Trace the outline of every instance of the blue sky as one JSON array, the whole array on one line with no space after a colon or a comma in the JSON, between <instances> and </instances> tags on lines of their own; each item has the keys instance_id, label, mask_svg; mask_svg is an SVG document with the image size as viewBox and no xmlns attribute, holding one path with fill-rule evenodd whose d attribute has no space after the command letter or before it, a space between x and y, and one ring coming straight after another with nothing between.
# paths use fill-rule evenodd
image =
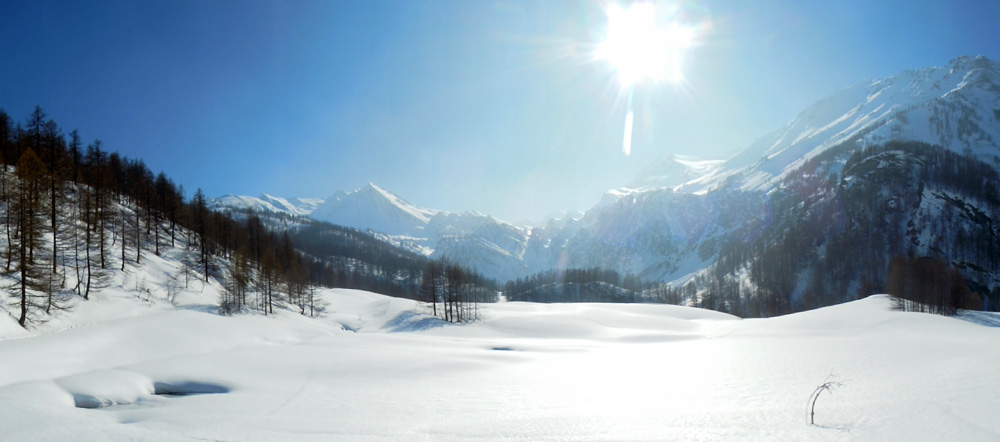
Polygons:
<instances>
[{"instance_id":1,"label":"blue sky","mask_svg":"<svg viewBox=\"0 0 1000 442\"><path fill-rule=\"evenodd\" d=\"M373 182L421 206L454 211L475 210L513 221L541 217L554 210L589 208L607 189L623 186L650 161L671 153L723 158L749 145L757 138L784 125L808 105L858 81L892 75L902 70L944 65L955 56L977 54L1000 60L1000 1L711 1L678 3L685 19L703 25L696 44L683 54L683 83L639 85L635 88L635 126L631 156L620 152L626 107L612 67L589 56L605 29L604 1L433 1L401 0L317 1L5 1L0 12L0 106L20 122L39 104L66 132L77 128L87 143L99 137L107 148L144 161L155 172L164 171L191 194L199 187L209 196L234 194L322 197Z\"/></svg>"}]
</instances>

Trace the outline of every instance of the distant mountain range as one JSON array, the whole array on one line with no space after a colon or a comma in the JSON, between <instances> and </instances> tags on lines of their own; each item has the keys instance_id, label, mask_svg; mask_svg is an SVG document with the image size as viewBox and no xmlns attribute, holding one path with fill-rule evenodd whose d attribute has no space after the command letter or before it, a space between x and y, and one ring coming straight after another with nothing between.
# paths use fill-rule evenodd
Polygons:
<instances>
[{"instance_id":1,"label":"distant mountain range","mask_svg":"<svg viewBox=\"0 0 1000 442\"><path fill-rule=\"evenodd\" d=\"M503 281L531 274L535 271L520 260L530 231L482 214L471 212L453 213L419 207L374 184L370 183L364 187L350 192L338 192L325 200L309 199L282 199L268 196L254 197L228 195L215 200L212 206L217 210L232 209L251 210L263 215L292 217L298 216L364 231L368 230L383 236L387 240L408 250L418 251L432 258L445 257L475 269L490 277Z\"/></svg>"},{"instance_id":2,"label":"distant mountain range","mask_svg":"<svg viewBox=\"0 0 1000 442\"><path fill-rule=\"evenodd\" d=\"M732 158L717 161L671 155L645 169L629 187L608 191L601 202L581 215L552 220L540 226L521 227L478 213L451 213L418 207L373 184L351 192L339 192L324 200L226 196L215 200L215 207L241 207L265 213L301 216L383 234L423 250L426 255L453 259L501 281L555 268L607 268L652 280L676 283L719 281L756 288L771 284L755 274L762 265L772 265L765 253L805 253L780 271L788 277L764 289L786 291L790 303L803 303L810 277L821 270L833 241L861 232L891 238L892 244L879 242L869 265L880 267L869 275L843 275L829 285L859 291L865 284L884 285L892 256L902 253L936 257L958 267L985 292L997 287L1000 207L991 197L997 193L989 177L980 177L978 186L953 186L937 162L960 162L950 170L1000 170L1000 64L979 55L955 58L947 66L908 71L883 79L857 83L807 108L784 127L767 134ZM982 259L971 257L971 247L957 245L956 228L998 247ZM864 200L873 207L852 213L855 191L873 192ZM895 140L909 142L889 154L877 148ZM790 245L794 233L813 242L807 246ZM837 247L871 248L863 238ZM710 272L731 277L708 278Z\"/></svg>"}]
</instances>

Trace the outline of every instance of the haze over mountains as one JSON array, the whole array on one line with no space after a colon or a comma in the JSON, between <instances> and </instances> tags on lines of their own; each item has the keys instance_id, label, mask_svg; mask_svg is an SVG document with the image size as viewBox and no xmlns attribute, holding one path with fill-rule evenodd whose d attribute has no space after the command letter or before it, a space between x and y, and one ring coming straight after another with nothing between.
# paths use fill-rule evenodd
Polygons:
<instances>
[{"instance_id":1,"label":"haze over mountains","mask_svg":"<svg viewBox=\"0 0 1000 442\"><path fill-rule=\"evenodd\" d=\"M812 246L824 251L829 239L841 236L861 219L843 207L847 192L878 183L845 169L851 156L891 141L923 142L996 170L1000 165L1000 65L980 55L954 58L947 66L906 71L888 78L859 82L812 105L784 127L769 133L732 158L717 161L670 155L645 170L629 187L608 191L600 202L578 219L553 220L533 226L518 226L478 213L450 213L416 206L373 184L351 192L339 192L309 211L307 203L274 204L275 198L223 197L216 201L218 206L245 207L265 212L275 211L383 233L420 246L430 257L444 257L477 269L485 275L504 281L555 268L607 268L640 276L647 280L683 283L704 272L733 247L766 237L777 243L788 238L774 229L797 230L816 214L804 209L830 207L825 220L808 228L819 233ZM899 228L903 239L878 251L880 267L897 254L936 255L952 264L972 263L987 290L996 279L984 264L957 257L951 244L932 244L931 239L954 234L919 227L941 224L955 209L967 216L950 224L996 239L998 206L981 192L990 190L984 183L978 191L962 193L925 182L909 196L900 186L873 189L879 199L865 202L884 208L906 201L906 213L889 223L883 213L871 219L882 219L878 234L887 235ZM773 205L805 179L822 182L796 192L800 212L780 211ZM727 271L747 273L759 256L745 253L740 264ZM812 268L788 268L788 273L801 280ZM931 168L922 158L908 160L901 153L893 158ZM858 290L863 281L854 280L843 284ZM901 173L916 172L920 168L899 166ZM891 168L885 157L875 168ZM788 290L801 293L802 286Z\"/></svg>"}]
</instances>

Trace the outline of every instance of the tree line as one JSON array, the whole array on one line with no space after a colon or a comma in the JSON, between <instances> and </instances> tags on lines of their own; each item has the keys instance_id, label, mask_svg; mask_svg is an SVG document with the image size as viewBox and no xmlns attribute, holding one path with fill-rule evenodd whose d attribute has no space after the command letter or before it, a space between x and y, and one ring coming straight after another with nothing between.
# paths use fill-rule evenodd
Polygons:
<instances>
[{"instance_id":1,"label":"tree line","mask_svg":"<svg viewBox=\"0 0 1000 442\"><path fill-rule=\"evenodd\" d=\"M637 276L630 274L624 276L613 270L595 267L587 269L558 269L541 272L505 283L503 287L503 292L508 301L548 302L612 302L623 303L646 302L657 302L658 298L646 295L645 290L650 287L641 281Z\"/></svg>"},{"instance_id":2,"label":"tree line","mask_svg":"<svg viewBox=\"0 0 1000 442\"><path fill-rule=\"evenodd\" d=\"M286 230L294 246L312 260L315 280L319 285L364 290L415 300L420 298L419 288L421 272L428 261L427 257L392 245L368 232L318 221L300 219L297 225Z\"/></svg>"},{"instance_id":3,"label":"tree line","mask_svg":"<svg viewBox=\"0 0 1000 442\"><path fill-rule=\"evenodd\" d=\"M897 308L904 311L912 311L953 315L960 309L979 310L983 308L982 300L978 294L969 290L965 279L957 268L950 266L942 260L929 257L918 257L912 256L897 256L890 263L887 285L887 293L896 297Z\"/></svg>"}]
</instances>

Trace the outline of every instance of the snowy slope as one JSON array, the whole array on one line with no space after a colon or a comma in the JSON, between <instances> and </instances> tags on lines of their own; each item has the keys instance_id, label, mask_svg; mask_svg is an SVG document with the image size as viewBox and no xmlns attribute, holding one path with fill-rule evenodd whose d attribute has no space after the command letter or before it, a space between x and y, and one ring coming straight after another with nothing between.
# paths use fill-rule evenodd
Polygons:
<instances>
[{"instance_id":1,"label":"snowy slope","mask_svg":"<svg viewBox=\"0 0 1000 442\"><path fill-rule=\"evenodd\" d=\"M785 174L827 149L847 141L853 141L859 146L883 143L890 140L919 141L943 146L957 152L967 151L992 159L1000 142L1000 64L981 56L964 56L953 59L947 66L907 71L888 78L857 83L809 107L784 127L763 137L716 169L709 170L705 176L680 186L681 190L692 192L702 191L735 174L740 176L749 189L768 189Z\"/></svg>"},{"instance_id":2,"label":"snowy slope","mask_svg":"<svg viewBox=\"0 0 1000 442\"><path fill-rule=\"evenodd\" d=\"M653 188L674 187L709 176L715 175L723 164L724 160L714 160L682 155L671 154L651 164L641 171L628 187L635 188Z\"/></svg>"},{"instance_id":3,"label":"snowy slope","mask_svg":"<svg viewBox=\"0 0 1000 442\"><path fill-rule=\"evenodd\" d=\"M310 215L320 205L325 201L317 198L282 198L265 194L260 197L265 201L270 202L272 206L278 209L282 209L288 213L293 215L306 216Z\"/></svg>"},{"instance_id":4,"label":"snowy slope","mask_svg":"<svg viewBox=\"0 0 1000 442\"><path fill-rule=\"evenodd\" d=\"M664 305L565 304L506 303L480 306L482 321L456 327L425 315L426 306L361 291L333 290L322 292L329 314L316 320L284 312L273 316L241 315L226 318L205 312L195 289L178 307L150 306L126 292L102 298L102 309L84 309L31 333L10 333L5 326L0 346L0 434L12 440L133 440L156 441L224 440L761 440L994 440L1000 437L996 398L1000 392L1000 330L945 317L891 311L888 297L874 297L834 307L772 319L743 320L711 311ZM816 402L816 426L807 425L807 398L832 372L843 385Z\"/></svg>"},{"instance_id":5,"label":"snowy slope","mask_svg":"<svg viewBox=\"0 0 1000 442\"><path fill-rule=\"evenodd\" d=\"M323 204L323 199L311 198L282 198L265 194L259 197L243 196L229 194L213 199L209 205L211 209L219 211L227 210L248 210L265 214L281 214L293 216L309 216L319 205Z\"/></svg>"}]
</instances>

